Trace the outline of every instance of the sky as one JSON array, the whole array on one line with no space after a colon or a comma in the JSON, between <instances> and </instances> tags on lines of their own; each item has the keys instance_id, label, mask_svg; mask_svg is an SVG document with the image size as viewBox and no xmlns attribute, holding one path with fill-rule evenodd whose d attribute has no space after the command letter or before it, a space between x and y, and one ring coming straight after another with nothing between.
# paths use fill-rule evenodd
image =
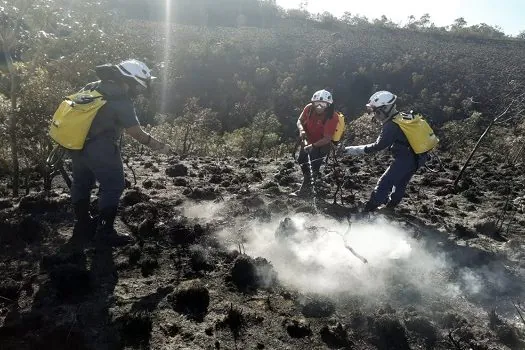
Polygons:
<instances>
[{"instance_id":1,"label":"sky","mask_svg":"<svg viewBox=\"0 0 525 350\"><path fill-rule=\"evenodd\" d=\"M444 26L452 24L456 18L463 17L466 21L468 26L481 23L485 23L492 26L499 26L508 35L515 35L525 30L525 20L522 19L525 12L525 0L438 0L434 1L422 0L371 0L367 1L345 0L308 0L307 10L312 13L321 13L327 11L338 17L342 16L344 12L365 16L370 19L378 18L384 15L396 23L405 24L409 16L414 15L417 19L426 13L430 13L431 21L437 26ZM277 4L285 9L298 8L304 0L276 0Z\"/></svg>"}]
</instances>

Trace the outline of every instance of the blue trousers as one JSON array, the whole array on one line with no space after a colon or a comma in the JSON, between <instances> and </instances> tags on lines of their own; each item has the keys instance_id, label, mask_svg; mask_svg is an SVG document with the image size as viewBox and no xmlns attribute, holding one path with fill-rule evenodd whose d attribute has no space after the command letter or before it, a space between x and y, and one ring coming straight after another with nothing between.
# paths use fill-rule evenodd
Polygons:
<instances>
[{"instance_id":1,"label":"blue trousers","mask_svg":"<svg viewBox=\"0 0 525 350\"><path fill-rule=\"evenodd\" d=\"M119 148L116 142L109 138L101 138L86 142L83 150L70 152L73 168L73 177L71 193L73 203L90 198L91 191L95 184L95 181L99 181L98 206L100 210L114 207L118 207L119 201L125 187L124 171Z\"/></svg>"},{"instance_id":2,"label":"blue trousers","mask_svg":"<svg viewBox=\"0 0 525 350\"><path fill-rule=\"evenodd\" d=\"M376 186L371 195L366 207L367 210L374 210L382 204L386 204L389 206L394 207L400 203L406 192L406 188L412 177L419 168L424 165L428 158L426 154L416 156L413 154L407 154L395 158L392 164L387 169L380 178Z\"/></svg>"}]
</instances>

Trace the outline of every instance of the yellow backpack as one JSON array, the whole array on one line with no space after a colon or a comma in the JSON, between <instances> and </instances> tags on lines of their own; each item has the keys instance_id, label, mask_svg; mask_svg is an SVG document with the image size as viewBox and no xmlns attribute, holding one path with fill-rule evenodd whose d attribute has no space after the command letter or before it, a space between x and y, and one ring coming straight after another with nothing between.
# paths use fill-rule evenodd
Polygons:
<instances>
[{"instance_id":1,"label":"yellow backpack","mask_svg":"<svg viewBox=\"0 0 525 350\"><path fill-rule=\"evenodd\" d=\"M83 148L86 138L91 126L92 122L100 108L107 102L104 98L102 94L95 90L87 90L66 97L61 103L54 114L50 125L49 134L54 141L65 148L72 150L80 150Z\"/></svg>"},{"instance_id":2,"label":"yellow backpack","mask_svg":"<svg viewBox=\"0 0 525 350\"><path fill-rule=\"evenodd\" d=\"M338 118L338 123L334 134L332 138L332 140L334 143L338 143L340 141L343 136L345 129L345 119L344 115L340 112L337 112Z\"/></svg>"},{"instance_id":3,"label":"yellow backpack","mask_svg":"<svg viewBox=\"0 0 525 350\"><path fill-rule=\"evenodd\" d=\"M430 126L424 118L419 114L414 114L400 113L391 120L399 126L407 138L411 147L416 154L419 154L427 152L433 149L437 146L439 140Z\"/></svg>"}]
</instances>

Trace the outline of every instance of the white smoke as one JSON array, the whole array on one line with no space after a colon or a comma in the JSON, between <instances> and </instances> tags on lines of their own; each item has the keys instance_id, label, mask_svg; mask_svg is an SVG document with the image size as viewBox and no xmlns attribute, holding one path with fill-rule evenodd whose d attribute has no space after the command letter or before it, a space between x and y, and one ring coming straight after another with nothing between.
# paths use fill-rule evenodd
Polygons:
<instances>
[{"instance_id":1,"label":"white smoke","mask_svg":"<svg viewBox=\"0 0 525 350\"><path fill-rule=\"evenodd\" d=\"M341 222L321 215L316 216L299 214L289 217L297 231L292 235L283 239L275 236L284 217L270 222L253 221L244 223L244 227L237 230L234 236L231 229L225 229L219 235L232 246L237 247L241 231L244 238L243 246L247 254L255 257L262 256L272 263L282 283L306 293L336 294L341 293L381 297L389 293L393 285L412 285L421 290L433 290L435 279L440 277L437 272L445 266L443 259L433 256L420 247L418 242L400 226L380 217L370 222L355 223L350 227L346 221ZM349 246L358 254L367 259L366 265L344 246Z\"/></svg>"},{"instance_id":2,"label":"white smoke","mask_svg":"<svg viewBox=\"0 0 525 350\"><path fill-rule=\"evenodd\" d=\"M201 219L206 222L210 221L215 218L224 205L222 202L216 203L207 201L202 203L196 202L187 202L184 207L182 214L189 218L194 218Z\"/></svg>"},{"instance_id":3,"label":"white smoke","mask_svg":"<svg viewBox=\"0 0 525 350\"><path fill-rule=\"evenodd\" d=\"M504 275L501 268L481 266L476 267L458 266L447 254L449 248L436 246L436 243L415 239L412 230L406 226L379 216L370 221L354 222L350 228L346 221L339 221L323 215L299 214L277 217L268 222L251 219L245 216L223 216L228 210L228 205L220 204L195 205L189 208L185 213L207 220L219 220L223 228L217 235L226 247L239 250L253 257L264 257L273 265L281 284L305 294L313 293L329 296L345 295L359 297L373 304L382 303L415 305L420 304L425 308L435 302L450 310L466 310L474 316L486 315L487 309L497 306L506 316L511 317L513 310L503 306L513 305L502 299L496 306L491 292L503 293L514 281ZM280 225L288 217L295 232L287 237L276 236L276 232L282 232ZM366 265L344 246L349 246L358 254L367 259Z\"/></svg>"}]
</instances>

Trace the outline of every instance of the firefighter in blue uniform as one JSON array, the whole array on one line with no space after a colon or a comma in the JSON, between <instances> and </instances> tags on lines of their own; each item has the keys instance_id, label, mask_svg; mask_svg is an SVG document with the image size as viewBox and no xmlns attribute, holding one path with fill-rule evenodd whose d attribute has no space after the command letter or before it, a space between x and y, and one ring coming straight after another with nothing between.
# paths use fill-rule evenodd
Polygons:
<instances>
[{"instance_id":1,"label":"firefighter in blue uniform","mask_svg":"<svg viewBox=\"0 0 525 350\"><path fill-rule=\"evenodd\" d=\"M396 108L396 104L397 96L390 92L386 91L380 91L373 94L366 105L368 112L374 114L374 119L382 124L382 129L380 134L375 142L370 144L355 146L350 146L345 148L345 155L356 156L375 153L384 149L389 148L393 156L393 161L388 168L380 178L369 199L363 208L363 212L371 212L377 209L381 205L385 204L386 208L393 209L400 203L405 193L407 186L415 172L428 161L428 152L416 154L411 145L406 135L397 123L393 120L399 113Z\"/></svg>"},{"instance_id":2,"label":"firefighter in blue uniform","mask_svg":"<svg viewBox=\"0 0 525 350\"><path fill-rule=\"evenodd\" d=\"M159 152L166 154L170 153L170 147L160 142L142 130L134 110L132 98L137 95L139 89L149 89L152 78L150 69L142 62L133 59L124 61L117 65L105 65L97 67L97 74L101 80L87 85L83 90L95 89L107 98L107 103L98 111L92 123L83 149L70 151L72 162L72 173L73 177L71 195L74 209L77 220L73 232L73 237L88 238L92 235L94 223L89 211L90 203L90 194L95 182L99 182L98 200L99 218L95 232L95 241L106 245L115 246L129 243L134 239L123 233L117 233L113 227L116 216L120 197L125 187L124 174L120 151L119 140L123 130L139 142Z\"/></svg>"}]
</instances>

